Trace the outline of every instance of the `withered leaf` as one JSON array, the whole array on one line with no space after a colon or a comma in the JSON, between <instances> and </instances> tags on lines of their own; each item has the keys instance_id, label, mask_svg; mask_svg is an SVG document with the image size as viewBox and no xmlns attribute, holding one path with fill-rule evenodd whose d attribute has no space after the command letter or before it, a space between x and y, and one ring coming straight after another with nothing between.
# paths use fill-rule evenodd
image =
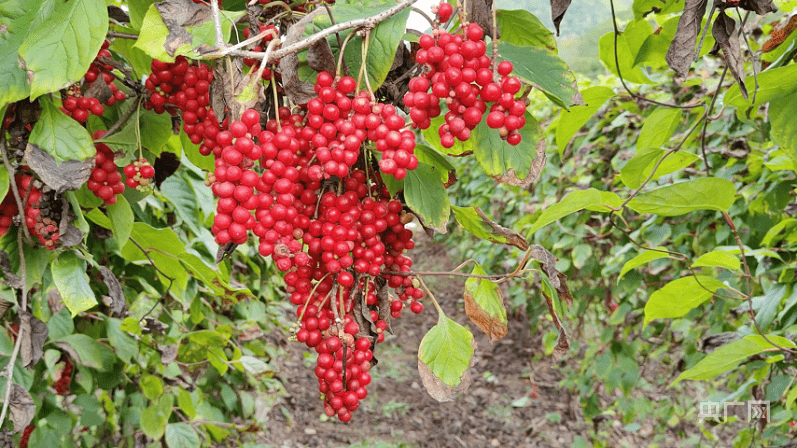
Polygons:
<instances>
[{"instance_id":1,"label":"withered leaf","mask_svg":"<svg viewBox=\"0 0 797 448\"><path fill-rule=\"evenodd\" d=\"M493 0L471 0L466 3L466 20L469 22L478 24L483 30L485 35L492 37L493 26L492 11L491 11ZM498 32L499 36L496 38L500 38L500 32Z\"/></svg>"},{"instance_id":2,"label":"withered leaf","mask_svg":"<svg viewBox=\"0 0 797 448\"><path fill-rule=\"evenodd\" d=\"M40 360L43 354L43 346L46 341L48 334L48 327L40 320L27 311L20 311L19 337L21 338L20 347L20 358L23 366L27 368L33 368L36 363Z\"/></svg>"},{"instance_id":3,"label":"withered leaf","mask_svg":"<svg viewBox=\"0 0 797 448\"><path fill-rule=\"evenodd\" d=\"M166 365L170 364L176 360L178 355L178 346L175 344L166 345L162 345L158 344L158 349L161 355L161 360L162 364Z\"/></svg>"},{"instance_id":4,"label":"withered leaf","mask_svg":"<svg viewBox=\"0 0 797 448\"><path fill-rule=\"evenodd\" d=\"M11 287L15 289L19 289L23 287L23 279L18 276L12 271L8 254L4 251L0 250L0 267L5 277L5 282Z\"/></svg>"},{"instance_id":5,"label":"withered leaf","mask_svg":"<svg viewBox=\"0 0 797 448\"><path fill-rule=\"evenodd\" d=\"M257 104L266 99L265 90L264 85L260 82L261 78L258 74L258 70L255 70L243 76L236 79L236 86L234 90L234 97L231 106L234 110L231 116L240 118L244 111L248 109L254 109Z\"/></svg>"},{"instance_id":6,"label":"withered leaf","mask_svg":"<svg viewBox=\"0 0 797 448\"><path fill-rule=\"evenodd\" d=\"M391 303L388 290L387 280L383 276L374 277L374 282L376 286L376 294L377 298L379 319L385 321L387 325L386 331L391 334L393 334L391 322L390 305Z\"/></svg>"},{"instance_id":7,"label":"withered leaf","mask_svg":"<svg viewBox=\"0 0 797 448\"><path fill-rule=\"evenodd\" d=\"M754 12L759 15L764 15L768 13L777 11L777 7L774 5L772 0L741 0L737 6L741 9Z\"/></svg>"},{"instance_id":8,"label":"withered leaf","mask_svg":"<svg viewBox=\"0 0 797 448\"><path fill-rule=\"evenodd\" d=\"M317 72L325 71L329 73L335 73L336 67L336 61L328 41L325 39L321 39L313 44L308 48L307 59L308 65Z\"/></svg>"},{"instance_id":9,"label":"withered leaf","mask_svg":"<svg viewBox=\"0 0 797 448\"><path fill-rule=\"evenodd\" d=\"M523 236L511 229L502 226L494 222L479 208L475 207L476 213L482 218L483 222L489 226L493 235L506 239L507 243L522 250L528 250L528 243Z\"/></svg>"},{"instance_id":10,"label":"withered leaf","mask_svg":"<svg viewBox=\"0 0 797 448\"><path fill-rule=\"evenodd\" d=\"M15 383L12 386L9 401L10 418L14 426L14 433L21 431L32 422L35 415L36 407L32 397L26 389Z\"/></svg>"},{"instance_id":11,"label":"withered leaf","mask_svg":"<svg viewBox=\"0 0 797 448\"><path fill-rule=\"evenodd\" d=\"M25 152L25 160L29 167L36 172L44 183L59 194L69 190L78 190L89 179L95 163L94 158L90 158L84 161L73 160L69 160L59 164L55 160L53 156L41 149L36 145L28 143Z\"/></svg>"},{"instance_id":12,"label":"withered leaf","mask_svg":"<svg viewBox=\"0 0 797 448\"><path fill-rule=\"evenodd\" d=\"M89 88L83 93L83 96L88 97L95 98L99 100L103 105L113 94L113 92L108 85L108 84L103 81L101 82L93 82Z\"/></svg>"},{"instance_id":13,"label":"withered leaf","mask_svg":"<svg viewBox=\"0 0 797 448\"><path fill-rule=\"evenodd\" d=\"M168 0L170 1L155 2L154 4L162 18L169 31L164 46L164 48L169 55L174 56L177 49L186 44L191 44L193 39L191 34L186 29L186 27L192 27L200 25L210 19L210 10L209 6L203 3L195 3L190 0Z\"/></svg>"},{"instance_id":14,"label":"withered leaf","mask_svg":"<svg viewBox=\"0 0 797 448\"><path fill-rule=\"evenodd\" d=\"M548 308L555 325L559 332L556 345L554 348L552 355L555 361L561 359L566 353L570 347L569 339L566 331L554 306L552 298L543 292L543 296L545 297Z\"/></svg>"},{"instance_id":15,"label":"withered leaf","mask_svg":"<svg viewBox=\"0 0 797 448\"><path fill-rule=\"evenodd\" d=\"M552 286L555 288L560 298L564 300L569 307L572 303L573 299L567 283L567 277L556 269L557 258L553 254L543 247L539 245L532 245L530 254L535 259L543 263L543 270L548 277Z\"/></svg>"},{"instance_id":16,"label":"withered leaf","mask_svg":"<svg viewBox=\"0 0 797 448\"><path fill-rule=\"evenodd\" d=\"M683 12L679 20L675 35L670 45L665 59L669 67L675 71L678 76L683 77L687 75L690 66L695 57L697 38L700 32L703 18L705 14L707 6L707 0L686 0Z\"/></svg>"},{"instance_id":17,"label":"withered leaf","mask_svg":"<svg viewBox=\"0 0 797 448\"><path fill-rule=\"evenodd\" d=\"M4 299L0 298L0 318L4 315L6 311L12 307L13 303Z\"/></svg>"},{"instance_id":18,"label":"withered leaf","mask_svg":"<svg viewBox=\"0 0 797 448\"><path fill-rule=\"evenodd\" d=\"M234 59L232 63L227 62L222 64L218 64L214 69L214 74L210 89L210 101L214 111L225 111L225 108L229 109L229 117L232 121L240 119L240 111L238 107L233 107L236 102L235 95L235 91L243 77L242 62L240 59ZM225 117L225 113L217 112L217 119L221 123Z\"/></svg>"},{"instance_id":19,"label":"withered leaf","mask_svg":"<svg viewBox=\"0 0 797 448\"><path fill-rule=\"evenodd\" d=\"M129 23L130 19L129 15L124 10L119 7L112 5L108 6L108 12L109 18L119 23Z\"/></svg>"},{"instance_id":20,"label":"withered leaf","mask_svg":"<svg viewBox=\"0 0 797 448\"><path fill-rule=\"evenodd\" d=\"M216 264L217 264L224 260L225 258L230 257L237 247L238 245L234 243L230 242L223 245L219 246L216 256L215 260Z\"/></svg>"},{"instance_id":21,"label":"withered leaf","mask_svg":"<svg viewBox=\"0 0 797 448\"><path fill-rule=\"evenodd\" d=\"M557 36L559 36L559 27L562 20L572 0L551 0L550 2L551 6L552 20L556 29Z\"/></svg>"},{"instance_id":22,"label":"withered leaf","mask_svg":"<svg viewBox=\"0 0 797 448\"><path fill-rule=\"evenodd\" d=\"M421 380L424 387L430 396L439 402L453 401L457 394L467 390L472 382L472 377L470 370L475 361L476 356L471 356L470 364L463 374L460 382L456 387L452 387L446 384L434 375L428 366L419 359L418 362L418 369ZM474 353L475 353L477 346L474 338L471 343Z\"/></svg>"},{"instance_id":23,"label":"withered leaf","mask_svg":"<svg viewBox=\"0 0 797 448\"><path fill-rule=\"evenodd\" d=\"M523 179L519 179L513 167L501 174L492 176L499 182L514 186L522 187L526 187L532 184L538 177L544 168L546 160L546 147L545 138L541 138L535 150L535 157L531 164L529 171Z\"/></svg>"},{"instance_id":24,"label":"withered leaf","mask_svg":"<svg viewBox=\"0 0 797 448\"><path fill-rule=\"evenodd\" d=\"M62 210L61 219L59 225L59 238L63 247L72 247L81 243L84 235L82 231L73 225L73 223L76 218L75 214L72 212L71 205L65 196L61 196Z\"/></svg>"},{"instance_id":25,"label":"withered leaf","mask_svg":"<svg viewBox=\"0 0 797 448\"><path fill-rule=\"evenodd\" d=\"M16 448L16 445L12 436L12 433L10 429L4 429L0 434L0 448Z\"/></svg>"},{"instance_id":26,"label":"withered leaf","mask_svg":"<svg viewBox=\"0 0 797 448\"><path fill-rule=\"evenodd\" d=\"M748 93L743 79L744 73L744 62L742 58L740 44L740 37L735 28L735 21L722 10L713 24L712 31L712 35L722 51L726 63L729 70L739 85L742 96L748 101Z\"/></svg>"},{"instance_id":27,"label":"withered leaf","mask_svg":"<svg viewBox=\"0 0 797 448\"><path fill-rule=\"evenodd\" d=\"M484 331L489 337L491 342L502 338L507 335L508 328L506 318L506 312L502 304L503 299L501 290L494 285L490 280L473 278L467 280L471 284L467 284L463 292L464 304L466 315ZM480 288L482 282L490 282L490 293L494 294L491 298L484 302L485 307L481 306L477 297L475 297L478 293L477 288ZM500 311L497 309L495 301L502 305Z\"/></svg>"},{"instance_id":28,"label":"withered leaf","mask_svg":"<svg viewBox=\"0 0 797 448\"><path fill-rule=\"evenodd\" d=\"M104 283L108 286L109 292L112 302L110 307L112 316L115 317L124 318L127 313L127 304L119 280L111 270L104 266L100 266L100 270Z\"/></svg>"},{"instance_id":29,"label":"withered leaf","mask_svg":"<svg viewBox=\"0 0 797 448\"><path fill-rule=\"evenodd\" d=\"M294 53L280 58L279 68L282 78L283 86L283 90L290 100L296 104L305 104L316 96L316 94L312 84L303 82L299 79L298 74L299 59L297 53ZM301 40L303 36L305 29L313 20L315 16L325 11L325 8L316 8L302 19L290 27L282 43L283 48Z\"/></svg>"}]
</instances>

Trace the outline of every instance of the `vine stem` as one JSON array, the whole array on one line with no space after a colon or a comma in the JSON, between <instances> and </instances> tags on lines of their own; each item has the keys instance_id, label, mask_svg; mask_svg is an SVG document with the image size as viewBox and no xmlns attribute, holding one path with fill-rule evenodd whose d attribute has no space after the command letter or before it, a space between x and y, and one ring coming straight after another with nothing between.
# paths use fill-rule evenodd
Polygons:
<instances>
[{"instance_id":1,"label":"vine stem","mask_svg":"<svg viewBox=\"0 0 797 448\"><path fill-rule=\"evenodd\" d=\"M6 151L5 143L3 138L5 131L0 134L0 153L2 153L2 158L11 179L10 184L16 202L18 207L18 214L21 221L20 227L22 228L26 241L32 244L32 239L27 226L24 211L24 206L15 180L14 171L9 161Z\"/></svg>"},{"instance_id":2,"label":"vine stem","mask_svg":"<svg viewBox=\"0 0 797 448\"><path fill-rule=\"evenodd\" d=\"M421 277L418 277L419 283L422 288L426 293L431 300L440 317L444 317L446 316L444 312L434 296Z\"/></svg>"},{"instance_id":3,"label":"vine stem","mask_svg":"<svg viewBox=\"0 0 797 448\"><path fill-rule=\"evenodd\" d=\"M219 4L219 0L210 0L211 8L211 13L214 24L216 40L216 45L218 48L222 48L226 47L226 43L224 41L221 23L220 16Z\"/></svg>"},{"instance_id":4,"label":"vine stem","mask_svg":"<svg viewBox=\"0 0 797 448\"><path fill-rule=\"evenodd\" d=\"M409 272L389 271L383 271L383 274L405 276L451 276L493 280L500 280L508 277L511 274L479 275L453 271L413 271Z\"/></svg>"},{"instance_id":5,"label":"vine stem","mask_svg":"<svg viewBox=\"0 0 797 448\"><path fill-rule=\"evenodd\" d=\"M26 264L23 247L22 234L17 232L18 249L20 260L20 275L22 283L21 294L21 302L18 311L20 322L17 338L15 345L5 372L6 380L6 387L5 396L2 409L0 413L0 426L4 423L5 419L10 403L11 390L14 384L12 380L14 367L21 348L25 328L29 326L29 316L23 316L22 312L26 311L27 307L27 303ZM22 227L27 227L23 221ZM24 321L28 321L28 325L25 325Z\"/></svg>"},{"instance_id":6,"label":"vine stem","mask_svg":"<svg viewBox=\"0 0 797 448\"><path fill-rule=\"evenodd\" d=\"M136 96L136 102L108 129L102 137L107 138L112 135L120 129L133 114L134 111L137 110L141 100L144 99L140 96Z\"/></svg>"},{"instance_id":7,"label":"vine stem","mask_svg":"<svg viewBox=\"0 0 797 448\"><path fill-rule=\"evenodd\" d=\"M497 19L497 4L496 6L497 1L493 0L491 9L492 17L492 37L491 41L492 47L492 52L493 80L497 82L498 76L497 67L498 63L498 45L497 38L498 40Z\"/></svg>"},{"instance_id":8,"label":"vine stem","mask_svg":"<svg viewBox=\"0 0 797 448\"><path fill-rule=\"evenodd\" d=\"M366 29L364 41L362 49L362 63L361 67L363 68L367 66L368 49L370 41L371 29ZM369 76L367 70L363 70L365 73L364 77L367 88L372 100L375 100L374 92L370 84Z\"/></svg>"},{"instance_id":9,"label":"vine stem","mask_svg":"<svg viewBox=\"0 0 797 448\"><path fill-rule=\"evenodd\" d=\"M300 41L275 51L269 58L269 63L273 63L287 55L295 53L310 46L315 43L331 35L347 29L363 27L372 28L377 24L393 16L404 9L409 7L419 0L404 0L395 6L371 17L356 19L334 25L318 32ZM225 53L223 41L214 52L206 53L205 57L210 58L217 58L225 55L238 56L242 56L254 59L263 59L265 56L263 52L258 52L238 50ZM217 33L221 31L218 10L218 0L211 0L215 8L211 7L211 12L214 17L214 22L218 23ZM221 36L218 34L217 39Z\"/></svg>"}]
</instances>

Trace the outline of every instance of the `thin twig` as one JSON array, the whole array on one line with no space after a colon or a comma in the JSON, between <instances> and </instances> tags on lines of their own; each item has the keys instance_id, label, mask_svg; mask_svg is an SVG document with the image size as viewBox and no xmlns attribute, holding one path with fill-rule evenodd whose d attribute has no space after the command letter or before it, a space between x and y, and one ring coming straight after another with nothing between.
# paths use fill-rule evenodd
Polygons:
<instances>
[{"instance_id":1,"label":"thin twig","mask_svg":"<svg viewBox=\"0 0 797 448\"><path fill-rule=\"evenodd\" d=\"M24 328L30 328L29 321L27 325L23 322L29 319L29 315L21 314L27 310L27 305L26 262L23 247L22 234L18 232L17 235L18 249L20 260L20 275L22 283L20 305L18 309L18 313L20 320L19 330L14 348L8 363L5 374L7 383L2 410L0 413L0 426L4 422L10 403L11 390L13 386L13 371L15 363L21 348L21 344L24 337ZM22 226L25 227L24 221Z\"/></svg>"},{"instance_id":2,"label":"thin twig","mask_svg":"<svg viewBox=\"0 0 797 448\"><path fill-rule=\"evenodd\" d=\"M23 202L20 196L15 179L14 173L15 171L11 165L7 156L4 138L5 133L4 131L0 133L0 153L2 153L2 158L11 179L10 185L13 195L18 207L18 213L20 220L20 226L22 229L27 243L32 245L32 239L27 226Z\"/></svg>"},{"instance_id":3,"label":"thin twig","mask_svg":"<svg viewBox=\"0 0 797 448\"><path fill-rule=\"evenodd\" d=\"M710 115L719 93L720 89L729 68L726 63L726 66L722 73L719 83L710 103L703 122L703 128L701 134L701 150L706 170L706 175L710 177L710 171L711 167L707 158L706 147L706 142L707 124L711 118Z\"/></svg>"},{"instance_id":4,"label":"thin twig","mask_svg":"<svg viewBox=\"0 0 797 448\"><path fill-rule=\"evenodd\" d=\"M740 24L739 33L743 36L748 47L749 52L751 57L751 65L753 73L754 83L754 89L752 99L752 103L755 104L756 100L757 93L759 89L757 74L756 61L755 53L752 49L747 34L744 30L744 27L750 15L750 11L747 11L743 19L741 16L738 6L734 8L740 20Z\"/></svg>"},{"instance_id":5,"label":"thin twig","mask_svg":"<svg viewBox=\"0 0 797 448\"><path fill-rule=\"evenodd\" d=\"M107 138L119 130L126 121L132 116L134 112L138 107L142 97L139 96L131 107L104 133L101 138Z\"/></svg>"},{"instance_id":6,"label":"thin twig","mask_svg":"<svg viewBox=\"0 0 797 448\"><path fill-rule=\"evenodd\" d=\"M223 34L220 17L219 0L211 0L211 13L214 24L216 39L216 47L222 49L227 45L224 41Z\"/></svg>"},{"instance_id":7,"label":"thin twig","mask_svg":"<svg viewBox=\"0 0 797 448\"><path fill-rule=\"evenodd\" d=\"M435 24L434 20L427 14L422 10L418 8L415 7L411 7L412 12L414 12L422 16L430 25L430 27L434 28Z\"/></svg>"},{"instance_id":8,"label":"thin twig","mask_svg":"<svg viewBox=\"0 0 797 448\"><path fill-rule=\"evenodd\" d=\"M140 37L139 36L135 34L120 32L112 31L108 31L107 33L107 37L120 38L127 39L136 40Z\"/></svg>"},{"instance_id":9,"label":"thin twig","mask_svg":"<svg viewBox=\"0 0 797 448\"><path fill-rule=\"evenodd\" d=\"M496 280L506 278L509 274L482 275L463 273L464 272L446 271L414 271L410 272L392 271L383 271L382 273L387 275L410 276L438 276L461 277L483 279Z\"/></svg>"}]
</instances>

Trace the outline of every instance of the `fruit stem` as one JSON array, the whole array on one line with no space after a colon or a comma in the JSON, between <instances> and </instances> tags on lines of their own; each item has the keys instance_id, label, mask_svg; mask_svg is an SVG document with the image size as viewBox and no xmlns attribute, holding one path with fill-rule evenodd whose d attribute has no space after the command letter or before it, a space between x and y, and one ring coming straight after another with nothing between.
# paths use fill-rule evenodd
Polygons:
<instances>
[{"instance_id":1,"label":"fruit stem","mask_svg":"<svg viewBox=\"0 0 797 448\"><path fill-rule=\"evenodd\" d=\"M446 316L433 294L429 289L421 277L417 276L416 278L419 280L419 284L429 297L438 313L441 318Z\"/></svg>"}]
</instances>

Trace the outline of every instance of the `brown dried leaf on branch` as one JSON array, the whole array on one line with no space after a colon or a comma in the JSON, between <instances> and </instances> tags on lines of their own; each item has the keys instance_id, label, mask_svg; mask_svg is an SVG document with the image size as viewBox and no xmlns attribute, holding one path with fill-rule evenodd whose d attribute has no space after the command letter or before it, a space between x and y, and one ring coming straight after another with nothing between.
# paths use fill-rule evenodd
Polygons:
<instances>
[{"instance_id":1,"label":"brown dried leaf on branch","mask_svg":"<svg viewBox=\"0 0 797 448\"><path fill-rule=\"evenodd\" d=\"M36 407L32 397L26 389L15 383L12 386L9 401L10 420L14 423L14 433L21 431L32 421L35 415Z\"/></svg>"},{"instance_id":2,"label":"brown dried leaf on branch","mask_svg":"<svg viewBox=\"0 0 797 448\"><path fill-rule=\"evenodd\" d=\"M24 284L23 279L18 276L13 272L8 255L5 251L0 250L0 268L2 271L5 278L5 283L9 286L15 289L21 289Z\"/></svg>"},{"instance_id":3,"label":"brown dried leaf on branch","mask_svg":"<svg viewBox=\"0 0 797 448\"><path fill-rule=\"evenodd\" d=\"M493 0L471 0L466 3L466 18L468 22L475 23L479 25L483 29L484 33L492 38L493 24L492 12L491 12ZM500 38L500 32L498 32L498 38Z\"/></svg>"},{"instance_id":4,"label":"brown dried leaf on branch","mask_svg":"<svg viewBox=\"0 0 797 448\"><path fill-rule=\"evenodd\" d=\"M205 3L195 3L190 0L170 0L154 3L155 8L157 9L169 31L164 46L165 51L170 55L174 56L177 49L184 45L191 44L193 40L192 36L185 28L197 26L211 19L210 9Z\"/></svg>"},{"instance_id":5,"label":"brown dried leaf on branch","mask_svg":"<svg viewBox=\"0 0 797 448\"><path fill-rule=\"evenodd\" d=\"M772 0L741 0L737 6L741 9L754 12L759 15L764 15L768 13L777 11L777 7L774 5Z\"/></svg>"},{"instance_id":6,"label":"brown dried leaf on branch","mask_svg":"<svg viewBox=\"0 0 797 448\"><path fill-rule=\"evenodd\" d=\"M326 72L331 74L335 73L336 67L336 61L328 41L325 39L321 39L312 44L308 49L307 56L308 66L317 72L327 71Z\"/></svg>"},{"instance_id":7,"label":"brown dried leaf on branch","mask_svg":"<svg viewBox=\"0 0 797 448\"><path fill-rule=\"evenodd\" d=\"M558 360L562 358L570 348L569 338L565 329L561 322L561 321L555 308L551 297L543 292L543 296L544 296L555 325L559 332L558 338L552 354L554 360Z\"/></svg>"},{"instance_id":8,"label":"brown dried leaf on branch","mask_svg":"<svg viewBox=\"0 0 797 448\"><path fill-rule=\"evenodd\" d=\"M20 358L23 366L27 368L32 368L41 358L43 354L43 347L48 335L48 327L40 320L27 311L22 311L20 314L20 320L19 329L21 341L20 342Z\"/></svg>"},{"instance_id":9,"label":"brown dried leaf on branch","mask_svg":"<svg viewBox=\"0 0 797 448\"><path fill-rule=\"evenodd\" d=\"M555 288L560 298L564 300L568 306L572 305L573 298L570 292L567 282L567 277L556 269L557 258L553 254L543 247L539 245L531 245L531 256L535 259L543 263L543 270L548 277L552 286Z\"/></svg>"},{"instance_id":10,"label":"brown dried leaf on branch","mask_svg":"<svg viewBox=\"0 0 797 448\"><path fill-rule=\"evenodd\" d=\"M554 25L556 29L557 37L559 34L559 27L562 20L566 12L570 5L571 0L550 0L551 8L552 18Z\"/></svg>"},{"instance_id":11,"label":"brown dried leaf on branch","mask_svg":"<svg viewBox=\"0 0 797 448\"><path fill-rule=\"evenodd\" d=\"M735 21L723 12L720 12L712 27L712 35L722 52L728 68L732 75L739 85L741 93L745 100L748 100L748 93L744 81L744 62L741 55L740 38L739 34L735 28Z\"/></svg>"},{"instance_id":12,"label":"brown dried leaf on branch","mask_svg":"<svg viewBox=\"0 0 797 448\"><path fill-rule=\"evenodd\" d=\"M95 163L94 158L90 158L84 161L72 160L68 160L62 163L58 164L53 156L36 145L28 143L26 148L25 155L25 160L27 164L39 177L46 185L54 190L59 194L69 190L78 190L82 185L88 181Z\"/></svg>"},{"instance_id":13,"label":"brown dried leaf on branch","mask_svg":"<svg viewBox=\"0 0 797 448\"><path fill-rule=\"evenodd\" d=\"M281 58L279 66L283 84L283 90L290 100L296 104L305 104L317 95L316 94L312 84L303 82L299 79L298 72L299 61L297 52ZM295 24L290 27L282 43L282 47L287 47L296 42L301 40L307 26L312 23L314 17L323 12L325 13L325 8L316 8Z\"/></svg>"},{"instance_id":14,"label":"brown dried leaf on branch","mask_svg":"<svg viewBox=\"0 0 797 448\"><path fill-rule=\"evenodd\" d=\"M124 318L127 314L127 304L119 280L111 270L104 266L100 266L100 271L104 282L108 287L111 300L110 310L113 317Z\"/></svg>"},{"instance_id":15,"label":"brown dried leaf on branch","mask_svg":"<svg viewBox=\"0 0 797 448\"><path fill-rule=\"evenodd\" d=\"M700 33L703 18L705 14L707 6L707 0L686 0L683 12L679 20L676 32L667 53L665 59L669 67L674 70L679 77L685 77L695 57L697 38Z\"/></svg>"},{"instance_id":16,"label":"brown dried leaf on branch","mask_svg":"<svg viewBox=\"0 0 797 448\"><path fill-rule=\"evenodd\" d=\"M84 235L82 231L75 226L73 224L77 217L73 212L70 204L65 196L61 196L61 219L59 223L59 238L63 247L73 247L81 243Z\"/></svg>"},{"instance_id":17,"label":"brown dried leaf on branch","mask_svg":"<svg viewBox=\"0 0 797 448\"><path fill-rule=\"evenodd\" d=\"M476 356L471 356L470 364L463 374L460 382L456 387L451 387L435 376L428 366L418 358L418 371L424 387L430 396L439 402L444 402L453 401L458 393L466 392L471 384L473 379L470 372L475 360ZM474 338L470 343L475 354L477 346Z\"/></svg>"}]
</instances>

